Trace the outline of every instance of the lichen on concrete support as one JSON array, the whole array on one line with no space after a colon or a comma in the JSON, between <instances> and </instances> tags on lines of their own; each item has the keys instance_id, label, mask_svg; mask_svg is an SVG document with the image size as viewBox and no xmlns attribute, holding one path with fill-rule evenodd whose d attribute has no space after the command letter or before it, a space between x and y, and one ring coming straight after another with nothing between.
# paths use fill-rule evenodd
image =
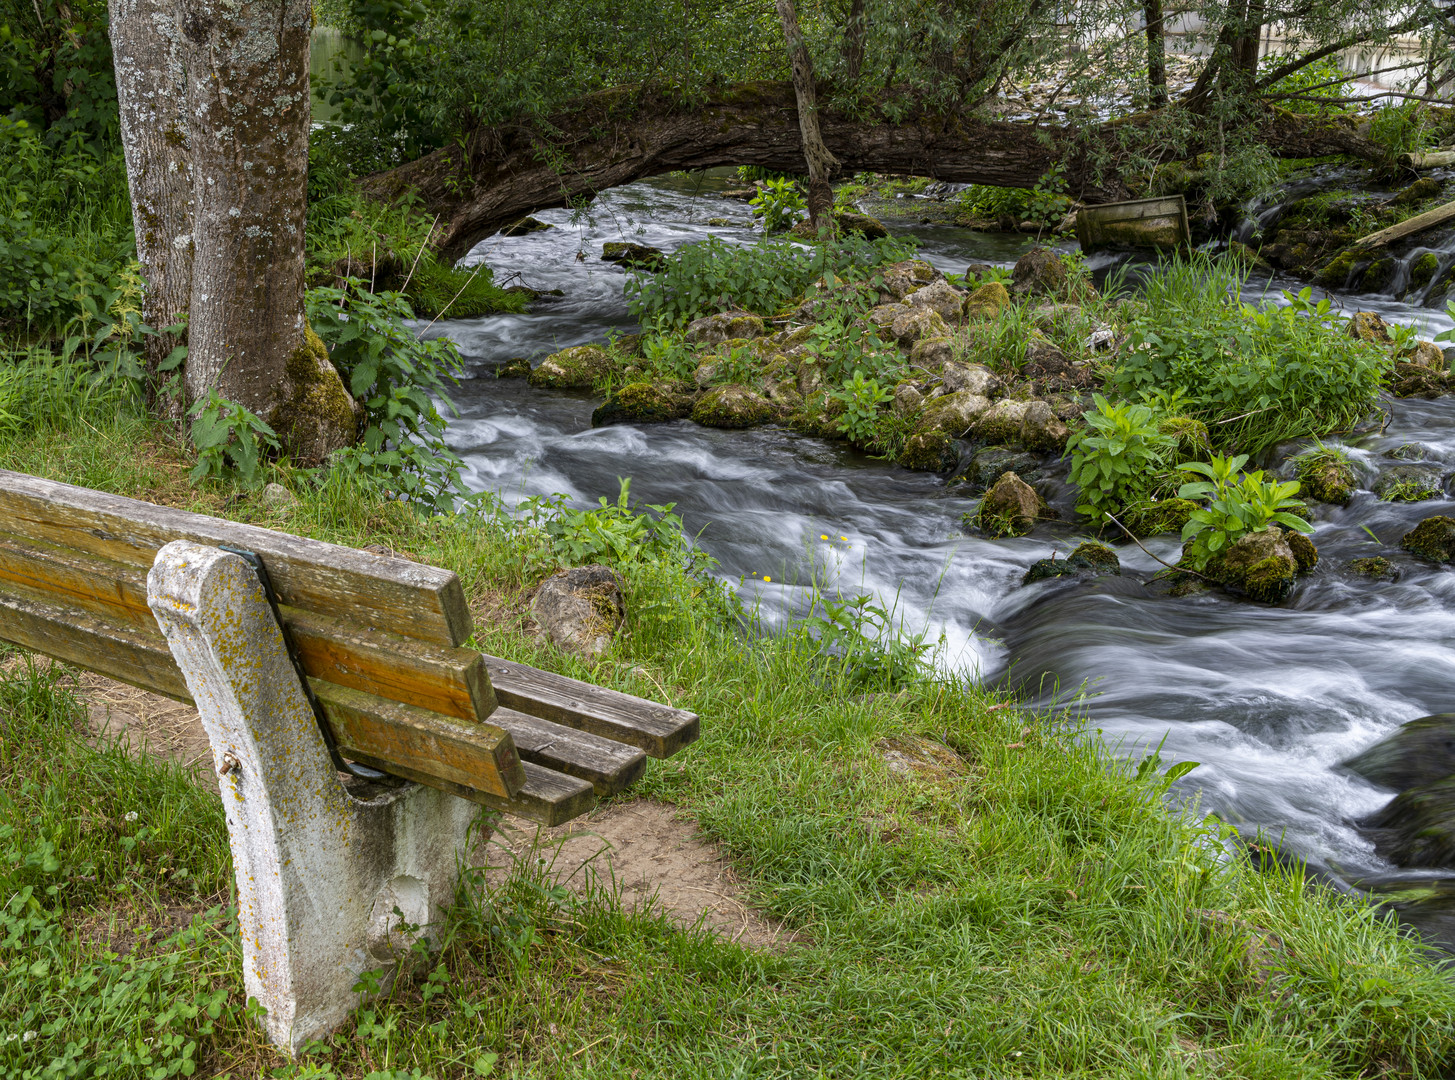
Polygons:
<instances>
[{"instance_id":1,"label":"lichen on concrete support","mask_svg":"<svg viewBox=\"0 0 1455 1080\"><path fill-rule=\"evenodd\" d=\"M188 541L174 541L160 549L148 578L149 601L201 715L219 772L236 877L246 990L264 1009L269 1038L290 1052L339 1025L360 999L353 988L364 971L384 969L380 985L387 985L412 940L399 923L419 925L427 935L451 897L479 807L430 787L407 785L362 801L344 790L258 580L241 557Z\"/></svg>"}]
</instances>

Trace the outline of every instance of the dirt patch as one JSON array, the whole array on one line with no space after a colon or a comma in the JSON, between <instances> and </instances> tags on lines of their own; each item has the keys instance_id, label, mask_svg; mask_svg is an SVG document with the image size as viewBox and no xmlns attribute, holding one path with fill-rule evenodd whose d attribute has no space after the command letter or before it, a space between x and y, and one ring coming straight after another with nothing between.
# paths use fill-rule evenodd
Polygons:
<instances>
[{"instance_id":1,"label":"dirt patch","mask_svg":"<svg viewBox=\"0 0 1455 1080\"><path fill-rule=\"evenodd\" d=\"M515 857L545 858L551 877L576 891L583 891L589 866L600 880L614 884L624 910L661 908L681 927L700 925L732 941L754 948L777 949L798 940L793 933L747 904L743 888L720 850L670 806L644 800L605 806L576 821L554 828L525 827L506 819L495 838ZM497 865L490 876L503 879L509 866ZM491 862L503 864L498 853Z\"/></svg>"},{"instance_id":2,"label":"dirt patch","mask_svg":"<svg viewBox=\"0 0 1455 1080\"><path fill-rule=\"evenodd\" d=\"M195 709L157 694L123 684L91 672L82 671L77 674L78 690L87 710L88 723L94 738L119 740L135 753L148 753L155 757L166 758L190 770L200 785L220 794L219 780L213 767L210 743Z\"/></svg>"}]
</instances>

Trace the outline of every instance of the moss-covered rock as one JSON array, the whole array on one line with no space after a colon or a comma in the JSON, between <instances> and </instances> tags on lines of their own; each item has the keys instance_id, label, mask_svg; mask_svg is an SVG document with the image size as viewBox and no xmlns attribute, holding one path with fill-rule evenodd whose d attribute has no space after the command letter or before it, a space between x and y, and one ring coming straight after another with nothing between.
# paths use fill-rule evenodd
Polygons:
<instances>
[{"instance_id":1,"label":"moss-covered rock","mask_svg":"<svg viewBox=\"0 0 1455 1080\"><path fill-rule=\"evenodd\" d=\"M1353 250L1346 250L1341 252L1316 272L1313 280L1320 286L1330 289L1345 289L1351 278L1359 267L1360 261Z\"/></svg>"},{"instance_id":2,"label":"moss-covered rock","mask_svg":"<svg viewBox=\"0 0 1455 1080\"><path fill-rule=\"evenodd\" d=\"M1198 506L1196 502L1178 497L1158 500L1142 500L1127 507L1119 519L1135 536L1145 537L1170 533L1180 533Z\"/></svg>"},{"instance_id":3,"label":"moss-covered rock","mask_svg":"<svg viewBox=\"0 0 1455 1080\"><path fill-rule=\"evenodd\" d=\"M1080 577L1091 577L1122 574L1119 558L1111 548L1097 542L1082 542L1066 559L1058 560L1053 558L1038 561L1031 566L1023 577L1022 584L1027 585L1046 578L1072 575Z\"/></svg>"},{"instance_id":4,"label":"moss-covered rock","mask_svg":"<svg viewBox=\"0 0 1455 1080\"><path fill-rule=\"evenodd\" d=\"M655 247L628 242L604 242L601 260L632 268L659 271L665 264L665 257L662 251Z\"/></svg>"},{"instance_id":5,"label":"moss-covered rock","mask_svg":"<svg viewBox=\"0 0 1455 1080\"><path fill-rule=\"evenodd\" d=\"M297 465L313 466L321 464L334 452L352 446L358 436L361 410L347 390L328 356L327 348L312 328L305 325L303 339L285 363L286 381L283 396L264 419L277 432L281 444Z\"/></svg>"},{"instance_id":6,"label":"moss-covered rock","mask_svg":"<svg viewBox=\"0 0 1455 1080\"><path fill-rule=\"evenodd\" d=\"M1424 177L1415 181L1403 189L1387 202L1389 206L1406 206L1425 201L1440 195L1443 187L1442 183L1432 177Z\"/></svg>"},{"instance_id":7,"label":"moss-covered rock","mask_svg":"<svg viewBox=\"0 0 1455 1080\"><path fill-rule=\"evenodd\" d=\"M921 412L917 426L920 431L940 431L954 438L964 437L976 423L992 406L986 397L969 393L954 393L931 399Z\"/></svg>"},{"instance_id":8,"label":"moss-covered rock","mask_svg":"<svg viewBox=\"0 0 1455 1080\"><path fill-rule=\"evenodd\" d=\"M897 459L901 466L916 471L943 472L954 468L959 458L958 448L955 439L944 431L931 429L917 431L910 435Z\"/></svg>"},{"instance_id":9,"label":"moss-covered rock","mask_svg":"<svg viewBox=\"0 0 1455 1080\"><path fill-rule=\"evenodd\" d=\"M730 429L742 429L768 422L778 414L771 403L749 388L738 384L729 384L709 390L693 407L691 417L694 421L705 426Z\"/></svg>"},{"instance_id":10,"label":"moss-covered rock","mask_svg":"<svg viewBox=\"0 0 1455 1080\"><path fill-rule=\"evenodd\" d=\"M885 239L890 235L887 227L877 219L865 214L853 212L839 212L834 214L834 220L841 234L855 234L869 240Z\"/></svg>"},{"instance_id":11,"label":"moss-covered rock","mask_svg":"<svg viewBox=\"0 0 1455 1080\"><path fill-rule=\"evenodd\" d=\"M1428 716L1410 721L1372 747L1344 763L1344 768L1379 786L1396 791L1402 791L1440 781L1455 774L1455 714L1447 713Z\"/></svg>"},{"instance_id":12,"label":"moss-covered rock","mask_svg":"<svg viewBox=\"0 0 1455 1080\"><path fill-rule=\"evenodd\" d=\"M1378 854L1399 866L1413 868L1444 868L1455 865L1455 775L1446 777L1402 792L1366 822L1375 831L1375 849Z\"/></svg>"},{"instance_id":13,"label":"moss-covered rock","mask_svg":"<svg viewBox=\"0 0 1455 1080\"><path fill-rule=\"evenodd\" d=\"M1394 466L1382 472L1374 483L1373 491L1381 500L1391 502L1413 502L1424 501L1441 495L1441 470L1428 465L1411 463Z\"/></svg>"},{"instance_id":14,"label":"moss-covered rock","mask_svg":"<svg viewBox=\"0 0 1455 1080\"><path fill-rule=\"evenodd\" d=\"M1434 253L1430 252L1416 259L1410 269L1410 291L1418 290L1429 284L1439 268L1439 258Z\"/></svg>"},{"instance_id":15,"label":"moss-covered rock","mask_svg":"<svg viewBox=\"0 0 1455 1080\"><path fill-rule=\"evenodd\" d=\"M1028 483L1039 479L1043 472L1041 459L1034 455L1005 446L991 446L979 450L972 456L964 474L964 479L974 489L986 489L1000 476L1006 472L1012 472Z\"/></svg>"},{"instance_id":16,"label":"moss-covered rock","mask_svg":"<svg viewBox=\"0 0 1455 1080\"><path fill-rule=\"evenodd\" d=\"M599 427L622 423L661 423L683 418L691 414L692 402L690 396L679 392L675 386L662 383L639 382L626 385L617 390L592 412L592 427Z\"/></svg>"},{"instance_id":17,"label":"moss-covered rock","mask_svg":"<svg viewBox=\"0 0 1455 1080\"><path fill-rule=\"evenodd\" d=\"M1317 565L1319 558L1316 546L1307 534L1289 529L1285 534L1285 539L1294 557L1296 566L1296 573L1301 576L1310 573Z\"/></svg>"},{"instance_id":18,"label":"moss-covered rock","mask_svg":"<svg viewBox=\"0 0 1455 1080\"><path fill-rule=\"evenodd\" d=\"M1348 335L1358 340L1374 344L1388 344L1392 340L1387 324L1378 313L1370 311L1358 311L1351 316L1348 323Z\"/></svg>"},{"instance_id":19,"label":"moss-covered rock","mask_svg":"<svg viewBox=\"0 0 1455 1080\"><path fill-rule=\"evenodd\" d=\"M705 316L689 323L684 335L686 340L694 344L715 345L734 339L749 339L762 336L764 331L763 318L741 310Z\"/></svg>"},{"instance_id":20,"label":"moss-covered rock","mask_svg":"<svg viewBox=\"0 0 1455 1080\"><path fill-rule=\"evenodd\" d=\"M1230 590L1267 603L1278 603L1287 598L1295 583L1301 560L1295 555L1286 533L1276 525L1265 529L1245 534L1237 539L1222 556L1209 563L1208 573Z\"/></svg>"},{"instance_id":21,"label":"moss-covered rock","mask_svg":"<svg viewBox=\"0 0 1455 1080\"><path fill-rule=\"evenodd\" d=\"M1349 564L1349 569L1355 573L1379 580L1395 580L1398 575L1395 567L1388 559L1380 556L1374 556L1353 559Z\"/></svg>"},{"instance_id":22,"label":"moss-covered rock","mask_svg":"<svg viewBox=\"0 0 1455 1080\"><path fill-rule=\"evenodd\" d=\"M1424 520L1400 539L1402 548L1421 558L1437 562L1455 562L1455 519L1445 515L1435 515Z\"/></svg>"},{"instance_id":23,"label":"moss-covered rock","mask_svg":"<svg viewBox=\"0 0 1455 1080\"><path fill-rule=\"evenodd\" d=\"M1019 259L1013 269L1011 291L1018 295L1038 295L1056 298L1067 298L1069 291L1069 275L1065 264L1055 252L1043 246L1034 248Z\"/></svg>"},{"instance_id":24,"label":"moss-covered rock","mask_svg":"<svg viewBox=\"0 0 1455 1080\"><path fill-rule=\"evenodd\" d=\"M968 319L997 319L1002 311L1011 305L1011 297L1005 286L999 282L990 282L981 286L967 296L964 302L964 313Z\"/></svg>"},{"instance_id":25,"label":"moss-covered rock","mask_svg":"<svg viewBox=\"0 0 1455 1080\"><path fill-rule=\"evenodd\" d=\"M936 337L916 341L911 348L910 361L912 366L931 373L938 372L948 364L953 362L955 351L953 339L949 337Z\"/></svg>"},{"instance_id":26,"label":"moss-covered rock","mask_svg":"<svg viewBox=\"0 0 1455 1080\"><path fill-rule=\"evenodd\" d=\"M973 521L981 530L993 537L1025 535L1041 517L1047 516L1048 508L1036 491L1013 473L1006 472L987 490Z\"/></svg>"},{"instance_id":27,"label":"moss-covered rock","mask_svg":"<svg viewBox=\"0 0 1455 1080\"><path fill-rule=\"evenodd\" d=\"M953 322L962 315L965 295L950 285L945 279L941 278L910 293L904 298L904 302L913 307L926 308L939 314L942 319Z\"/></svg>"},{"instance_id":28,"label":"moss-covered rock","mask_svg":"<svg viewBox=\"0 0 1455 1080\"><path fill-rule=\"evenodd\" d=\"M909 307L895 317L889 329L891 336L902 345L909 345L926 338L934 338L948 336L948 326L938 312L926 307Z\"/></svg>"},{"instance_id":29,"label":"moss-covered rock","mask_svg":"<svg viewBox=\"0 0 1455 1080\"><path fill-rule=\"evenodd\" d=\"M1211 450L1208 430L1205 422L1189 416L1176 415L1162 418L1158 424L1158 432L1175 440L1179 461L1205 461Z\"/></svg>"},{"instance_id":30,"label":"moss-covered rock","mask_svg":"<svg viewBox=\"0 0 1455 1080\"><path fill-rule=\"evenodd\" d=\"M1301 457L1296 464L1296 473L1301 485L1301 493L1317 501L1342 506L1348 504L1358 485L1357 474L1351 462L1342 455L1324 451L1314 451Z\"/></svg>"},{"instance_id":31,"label":"moss-covered rock","mask_svg":"<svg viewBox=\"0 0 1455 1080\"><path fill-rule=\"evenodd\" d=\"M528 380L531 386L543 388L566 389L588 389L611 373L614 365L610 355L603 349L593 346L575 346L547 356L531 373Z\"/></svg>"},{"instance_id":32,"label":"moss-covered rock","mask_svg":"<svg viewBox=\"0 0 1455 1080\"><path fill-rule=\"evenodd\" d=\"M522 357L515 357L498 366L495 370L496 377L501 379L514 378L528 378L533 371L529 359Z\"/></svg>"},{"instance_id":33,"label":"moss-covered rock","mask_svg":"<svg viewBox=\"0 0 1455 1080\"><path fill-rule=\"evenodd\" d=\"M896 300L902 299L919 288L944 277L931 263L921 259L910 259L885 267L882 272L883 290Z\"/></svg>"},{"instance_id":34,"label":"moss-covered rock","mask_svg":"<svg viewBox=\"0 0 1455 1080\"><path fill-rule=\"evenodd\" d=\"M974 429L976 437L987 443L998 444L1013 444L1019 442L1028 406L1027 402L1010 399L1005 399L995 404L980 417Z\"/></svg>"},{"instance_id":35,"label":"moss-covered rock","mask_svg":"<svg viewBox=\"0 0 1455 1080\"><path fill-rule=\"evenodd\" d=\"M1060 455L1064 452L1070 434L1068 425L1059 418L1049 403L1041 400L1027 402L1022 419L1019 441L1026 449L1036 453Z\"/></svg>"},{"instance_id":36,"label":"moss-covered rock","mask_svg":"<svg viewBox=\"0 0 1455 1080\"><path fill-rule=\"evenodd\" d=\"M550 229L555 227L534 217L527 216L512 224L501 229L499 235L507 237L516 237Z\"/></svg>"},{"instance_id":37,"label":"moss-covered rock","mask_svg":"<svg viewBox=\"0 0 1455 1080\"><path fill-rule=\"evenodd\" d=\"M1374 260L1358 274L1356 287L1360 292L1373 293L1382 291L1391 283L1398 268L1398 263L1393 257L1385 256Z\"/></svg>"},{"instance_id":38,"label":"moss-covered rock","mask_svg":"<svg viewBox=\"0 0 1455 1080\"><path fill-rule=\"evenodd\" d=\"M1386 378L1386 385L1393 396L1403 398L1419 397L1433 399L1452 392L1452 377L1450 373L1399 360L1391 368Z\"/></svg>"},{"instance_id":39,"label":"moss-covered rock","mask_svg":"<svg viewBox=\"0 0 1455 1080\"><path fill-rule=\"evenodd\" d=\"M906 305L896 302L877 305L863 314L861 318L864 323L884 333L888 332L897 318L910 310Z\"/></svg>"},{"instance_id":40,"label":"moss-covered rock","mask_svg":"<svg viewBox=\"0 0 1455 1080\"><path fill-rule=\"evenodd\" d=\"M1449 368L1444 353L1434 342L1418 340L1400 352L1399 359L1403 362L1434 371L1443 373Z\"/></svg>"},{"instance_id":41,"label":"moss-covered rock","mask_svg":"<svg viewBox=\"0 0 1455 1080\"><path fill-rule=\"evenodd\" d=\"M964 364L956 362L946 362L940 370L941 381L946 390L952 393L970 393L991 398L1000 392L1003 386L1001 379L986 366L979 364Z\"/></svg>"}]
</instances>

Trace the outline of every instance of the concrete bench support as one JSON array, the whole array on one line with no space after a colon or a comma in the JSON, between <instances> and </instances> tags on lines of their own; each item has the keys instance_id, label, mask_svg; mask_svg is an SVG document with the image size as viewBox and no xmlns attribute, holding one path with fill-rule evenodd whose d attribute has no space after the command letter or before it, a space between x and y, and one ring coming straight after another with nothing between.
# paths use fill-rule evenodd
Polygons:
<instances>
[{"instance_id":1,"label":"concrete bench support","mask_svg":"<svg viewBox=\"0 0 1455 1080\"><path fill-rule=\"evenodd\" d=\"M200 712L219 772L236 875L246 990L266 1009L265 1025L272 1041L291 1052L340 1024L357 1003L356 984L361 973L383 968L385 986L411 942L399 923L418 925L426 935L451 897L478 806L431 787L409 785L361 802L342 786L258 579L240 557L182 539L162 546L147 579L148 600Z\"/></svg>"}]
</instances>

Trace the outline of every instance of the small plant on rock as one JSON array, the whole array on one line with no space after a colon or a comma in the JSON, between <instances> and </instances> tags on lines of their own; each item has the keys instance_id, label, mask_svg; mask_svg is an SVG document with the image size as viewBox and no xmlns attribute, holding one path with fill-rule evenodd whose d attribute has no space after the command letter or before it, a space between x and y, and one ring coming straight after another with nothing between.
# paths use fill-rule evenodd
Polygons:
<instances>
[{"instance_id":1,"label":"small plant on rock","mask_svg":"<svg viewBox=\"0 0 1455 1080\"><path fill-rule=\"evenodd\" d=\"M1202 571L1216 555L1225 552L1243 535L1261 530L1275 523L1301 533L1311 533L1314 527L1293 512L1301 505L1293 497L1301 488L1297 481L1280 482L1273 478L1265 479L1262 470L1244 474L1239 472L1248 459L1246 455L1227 457L1214 455L1210 462L1195 462L1182 465L1182 471L1207 478L1183 484L1178 491L1179 498L1202 501L1204 505L1193 512L1182 533L1185 549L1184 559L1196 570Z\"/></svg>"},{"instance_id":2,"label":"small plant on rock","mask_svg":"<svg viewBox=\"0 0 1455 1080\"><path fill-rule=\"evenodd\" d=\"M1072 463L1070 479L1082 489L1077 511L1099 521L1148 496L1167 467L1167 456L1175 445L1175 439L1161 432L1156 414L1150 406L1127 403L1114 405L1099 394L1094 396L1095 409L1084 413L1086 427L1074 433L1069 446Z\"/></svg>"},{"instance_id":3,"label":"small plant on rock","mask_svg":"<svg viewBox=\"0 0 1455 1080\"><path fill-rule=\"evenodd\" d=\"M1295 460L1296 475L1309 496L1319 501L1339 505L1347 505L1357 485L1357 477L1348 453L1341 448L1321 445L1300 455Z\"/></svg>"},{"instance_id":4,"label":"small plant on rock","mask_svg":"<svg viewBox=\"0 0 1455 1080\"><path fill-rule=\"evenodd\" d=\"M892 400L893 395L875 379L866 379L862 370L856 370L851 380L838 390L830 391L829 396L843 404L844 410L836 422L837 429L852 443L859 446L869 446L876 440L880 408Z\"/></svg>"}]
</instances>

